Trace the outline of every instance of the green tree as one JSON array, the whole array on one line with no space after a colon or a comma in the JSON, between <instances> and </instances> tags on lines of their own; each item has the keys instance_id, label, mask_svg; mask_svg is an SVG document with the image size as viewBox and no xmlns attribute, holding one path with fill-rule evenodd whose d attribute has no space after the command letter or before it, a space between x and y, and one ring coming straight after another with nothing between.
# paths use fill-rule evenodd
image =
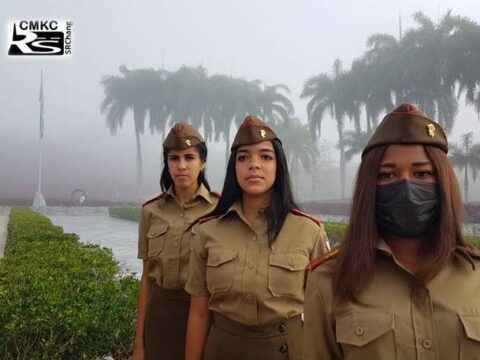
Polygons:
<instances>
[{"instance_id":1,"label":"green tree","mask_svg":"<svg viewBox=\"0 0 480 360\"><path fill-rule=\"evenodd\" d=\"M307 114L312 136L316 135L321 136L321 125L326 111L330 111L330 116L336 121L338 137L339 138L338 145L340 156L340 171L341 193L341 198L345 198L345 176L346 174L345 161L344 124L344 119L347 113L347 106L348 100L341 86L343 74L341 70L341 64L339 60L335 60L333 68L333 76L323 73L307 80L303 87L301 98L310 98L307 105Z\"/></svg>"},{"instance_id":2,"label":"green tree","mask_svg":"<svg viewBox=\"0 0 480 360\"><path fill-rule=\"evenodd\" d=\"M463 174L464 180L464 201L469 202L469 168L472 172L472 178L474 182L477 177L477 171L480 170L480 143L473 143L473 132L470 132L462 135L462 142L460 146L454 144L450 152L450 158L454 166L465 173Z\"/></svg>"},{"instance_id":3,"label":"green tree","mask_svg":"<svg viewBox=\"0 0 480 360\"><path fill-rule=\"evenodd\" d=\"M354 156L362 153L367 144L370 139L371 135L367 132L363 131L358 132L356 131L346 131L344 139L346 151L345 152L345 157L347 162L351 161Z\"/></svg>"},{"instance_id":4,"label":"green tree","mask_svg":"<svg viewBox=\"0 0 480 360\"><path fill-rule=\"evenodd\" d=\"M104 93L105 97L101 104L101 113L105 115L107 124L113 136L123 126L123 122L126 114L129 110L133 110L133 115L136 145L136 163L137 185L140 189L142 181L142 162L141 143L140 136L144 133L146 114L152 108L156 109L152 112L154 113L158 107L157 91L161 86L162 76L156 71L152 69L146 69L130 70L122 64L119 68L120 75L114 75L106 76L101 80L101 84L104 88ZM150 130L158 128L157 120L150 117Z\"/></svg>"}]
</instances>

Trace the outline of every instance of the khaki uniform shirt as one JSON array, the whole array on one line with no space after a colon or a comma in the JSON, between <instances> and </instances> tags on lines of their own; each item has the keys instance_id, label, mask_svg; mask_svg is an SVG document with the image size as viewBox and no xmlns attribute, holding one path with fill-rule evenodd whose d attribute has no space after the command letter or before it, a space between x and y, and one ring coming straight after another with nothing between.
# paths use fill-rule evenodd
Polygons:
<instances>
[{"instance_id":1,"label":"khaki uniform shirt","mask_svg":"<svg viewBox=\"0 0 480 360\"><path fill-rule=\"evenodd\" d=\"M176 289L184 287L187 278L190 249L190 242L193 236L190 227L193 222L213 210L219 199L208 191L203 184L199 188L193 200L182 205L176 200L172 187L162 196L146 204L142 209L141 217L139 225L138 258L148 260L148 272L150 277L154 279L159 286L166 289Z\"/></svg>"},{"instance_id":2,"label":"khaki uniform shirt","mask_svg":"<svg viewBox=\"0 0 480 360\"><path fill-rule=\"evenodd\" d=\"M331 278L328 273L330 267L328 262L321 265L310 274L306 290L305 313L305 359L310 360L348 359L355 360L480 360L480 259L474 259L460 250L455 250L451 259L437 275L426 284L426 288L417 303L413 301L410 289L411 274L397 262L390 248L385 242L381 241L377 248L375 273L372 281L361 294L359 300L372 306L349 304L337 306L332 302Z\"/></svg>"},{"instance_id":3,"label":"khaki uniform shirt","mask_svg":"<svg viewBox=\"0 0 480 360\"><path fill-rule=\"evenodd\" d=\"M323 226L304 216L289 213L279 234L270 249L267 239L267 220L262 210L251 225L245 220L240 203L236 202L224 215L201 224L197 227L191 255L189 277L185 288L192 296L209 297L209 308L230 318L235 321L251 326L277 322L301 314L303 310L304 292L306 268L310 260L326 252L326 237Z\"/></svg>"}]
</instances>

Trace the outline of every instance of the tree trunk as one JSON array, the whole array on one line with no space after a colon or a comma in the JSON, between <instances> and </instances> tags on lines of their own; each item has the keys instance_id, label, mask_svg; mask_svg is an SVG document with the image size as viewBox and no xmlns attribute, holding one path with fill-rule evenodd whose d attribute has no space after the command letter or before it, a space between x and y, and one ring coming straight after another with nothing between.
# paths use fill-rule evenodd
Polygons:
<instances>
[{"instance_id":1,"label":"tree trunk","mask_svg":"<svg viewBox=\"0 0 480 360\"><path fill-rule=\"evenodd\" d=\"M227 119L225 121L226 126L225 133L225 171L227 168L230 155L230 136L231 120Z\"/></svg>"},{"instance_id":2,"label":"tree trunk","mask_svg":"<svg viewBox=\"0 0 480 360\"><path fill-rule=\"evenodd\" d=\"M468 173L468 164L466 164L464 170L464 201L466 204L469 200L468 198L469 196L469 190Z\"/></svg>"},{"instance_id":3,"label":"tree trunk","mask_svg":"<svg viewBox=\"0 0 480 360\"><path fill-rule=\"evenodd\" d=\"M337 119L337 128L339 139L340 164L340 173L341 199L345 199L345 183L346 179L345 178L346 174L345 151L344 137L343 128L343 122L341 119Z\"/></svg>"},{"instance_id":4,"label":"tree trunk","mask_svg":"<svg viewBox=\"0 0 480 360\"><path fill-rule=\"evenodd\" d=\"M137 183L137 187L141 190L142 182L142 160L141 147L140 134L140 130L134 115L135 132L136 146L136 167Z\"/></svg>"}]
</instances>

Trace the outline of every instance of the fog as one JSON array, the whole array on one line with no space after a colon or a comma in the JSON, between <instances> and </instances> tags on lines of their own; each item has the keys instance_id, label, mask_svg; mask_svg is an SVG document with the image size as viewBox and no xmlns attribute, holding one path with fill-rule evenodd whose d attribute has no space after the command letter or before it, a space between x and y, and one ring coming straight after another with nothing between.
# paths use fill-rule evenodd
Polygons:
<instances>
[{"instance_id":1,"label":"fog","mask_svg":"<svg viewBox=\"0 0 480 360\"><path fill-rule=\"evenodd\" d=\"M340 58L346 68L365 51L365 43L369 35L380 32L398 36L400 13L403 30L413 26L412 14L420 10L435 21L451 8L453 14L466 16L480 24L480 8L476 0L450 1L389 0L375 1L255 1L251 0L155 1L110 0L96 1L2 1L0 15L1 40L0 71L0 203L6 199L33 199L38 182L40 69L43 69L44 109L45 129L43 143L43 178L42 191L48 204L51 199L68 198L75 188L86 189L90 199L113 201L140 201L159 192L158 184L161 168L161 135L145 132L142 137L143 183L141 190L136 187L135 160L135 138L132 112L127 113L123 128L112 136L99 109L104 96L100 81L104 76L117 74L121 63L132 69L150 68L176 71L181 65L206 67L209 75L221 74L253 80L259 79L270 85L282 83L290 88L296 116L306 122L306 101L300 99L301 88L307 79L322 72L330 72L335 59ZM10 21L29 20L73 20L72 55L59 57L16 57L7 55L11 34ZM322 128L322 149L314 185L308 175L293 174L297 195L301 200L312 199L326 200L339 198L337 151L335 147L338 140L334 121L327 117ZM458 142L461 134L473 130L475 142L480 142L480 122L472 107L465 107L463 97L449 141ZM214 188L221 190L224 172L224 143L209 143L208 176ZM351 190L351 183L360 159L356 158L347 167L347 197ZM480 200L480 180L470 184L470 200Z\"/></svg>"}]
</instances>

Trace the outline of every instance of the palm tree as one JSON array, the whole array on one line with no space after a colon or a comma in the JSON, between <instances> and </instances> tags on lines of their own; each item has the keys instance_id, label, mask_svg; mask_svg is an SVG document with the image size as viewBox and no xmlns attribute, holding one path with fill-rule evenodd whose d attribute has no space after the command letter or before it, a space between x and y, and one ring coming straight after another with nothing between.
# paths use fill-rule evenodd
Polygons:
<instances>
[{"instance_id":1,"label":"palm tree","mask_svg":"<svg viewBox=\"0 0 480 360\"><path fill-rule=\"evenodd\" d=\"M345 154L346 161L349 162L356 155L362 153L371 137L371 134L365 131L359 131L361 132L353 131L346 131L344 140L346 149Z\"/></svg>"},{"instance_id":2,"label":"palm tree","mask_svg":"<svg viewBox=\"0 0 480 360\"><path fill-rule=\"evenodd\" d=\"M277 84L270 86L264 86L263 90L257 95L258 106L260 110L260 114L264 120L273 125L288 121L290 117L294 112L294 108L292 103L287 96L282 93L290 94L289 88L283 84Z\"/></svg>"},{"instance_id":3,"label":"palm tree","mask_svg":"<svg viewBox=\"0 0 480 360\"><path fill-rule=\"evenodd\" d=\"M313 138L310 133L308 125L302 124L300 118L293 118L285 122L276 129L282 141L285 152L291 173L297 173L300 165L309 172L319 156L319 151Z\"/></svg>"},{"instance_id":4,"label":"palm tree","mask_svg":"<svg viewBox=\"0 0 480 360\"><path fill-rule=\"evenodd\" d=\"M155 121L156 112L158 108L156 93L156 89L160 88L162 79L159 73L152 69L129 70L126 66L122 65L118 68L121 75L113 75L102 77L101 84L103 85L105 97L101 104L101 113L106 116L107 125L110 129L112 135L115 135L119 128L123 126L124 117L129 110L133 110L133 115L136 145L136 163L137 185L141 189L142 177L142 159L140 135L144 133L146 114L152 108L156 109L149 115L155 114L154 118L150 117L150 130L158 127Z\"/></svg>"},{"instance_id":5,"label":"palm tree","mask_svg":"<svg viewBox=\"0 0 480 360\"><path fill-rule=\"evenodd\" d=\"M468 203L469 197L469 177L468 170L471 169L473 182L477 177L477 170L480 170L480 143L473 144L473 132L470 132L462 135L462 142L461 146L453 145L450 156L453 165L461 171L464 170L464 201Z\"/></svg>"},{"instance_id":6,"label":"palm tree","mask_svg":"<svg viewBox=\"0 0 480 360\"><path fill-rule=\"evenodd\" d=\"M346 173L345 162L344 123L348 101L340 85L341 83L343 74L341 70L341 64L339 60L335 60L333 68L333 76L331 77L327 74L323 73L307 80L304 85L301 97L310 99L307 105L307 110L308 120L312 136L316 135L321 136L321 124L326 111L329 110L331 117L336 121L338 137L339 137L338 146L340 154L340 171L341 193L341 198L345 198L345 177Z\"/></svg>"}]
</instances>

